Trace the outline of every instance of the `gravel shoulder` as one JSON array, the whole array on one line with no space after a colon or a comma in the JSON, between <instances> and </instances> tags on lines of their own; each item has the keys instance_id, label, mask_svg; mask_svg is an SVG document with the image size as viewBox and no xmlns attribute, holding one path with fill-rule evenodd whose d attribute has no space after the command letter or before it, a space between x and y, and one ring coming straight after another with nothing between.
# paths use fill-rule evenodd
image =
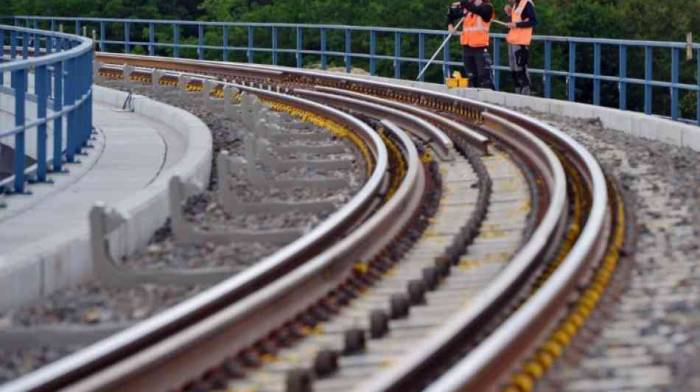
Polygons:
<instances>
[{"instance_id":1,"label":"gravel shoulder","mask_svg":"<svg viewBox=\"0 0 700 392\"><path fill-rule=\"evenodd\" d=\"M613 130L604 129L598 120L578 120L532 112L532 114L565 131L587 147L610 173L621 182L624 193L634 201L632 212L637 223L637 240L635 254L624 261L628 274L618 277L624 280L621 295L608 298L605 310L583 332L578 342L537 388L541 391L686 391L700 391L700 266L697 262L700 258L700 187L700 154L687 148L680 148L654 141L632 137Z\"/></svg>"}]
</instances>

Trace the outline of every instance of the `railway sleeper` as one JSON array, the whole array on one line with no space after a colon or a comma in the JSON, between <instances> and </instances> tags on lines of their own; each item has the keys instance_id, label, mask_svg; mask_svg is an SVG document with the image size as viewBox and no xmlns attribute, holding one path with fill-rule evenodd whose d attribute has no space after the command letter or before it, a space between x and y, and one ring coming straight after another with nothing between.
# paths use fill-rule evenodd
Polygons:
<instances>
[{"instance_id":1,"label":"railway sleeper","mask_svg":"<svg viewBox=\"0 0 700 392\"><path fill-rule=\"evenodd\" d=\"M176 176L171 179L169 186L170 208L170 214L173 233L177 242L183 244L202 245L207 243L222 244L227 244L233 242L252 242L271 243L279 245L289 243L303 234L302 229L284 229L255 231L249 230L204 230L195 226L186 219L182 210L182 207L188 197L187 190L194 188L184 184L180 177Z\"/></svg>"},{"instance_id":2,"label":"railway sleeper","mask_svg":"<svg viewBox=\"0 0 700 392\"><path fill-rule=\"evenodd\" d=\"M122 288L132 288L144 284L193 285L211 285L230 276L234 271L222 268L210 269L182 270L136 270L122 267L114 259L110 250L110 242L108 237L126 223L126 219L120 211L106 206L102 203L97 203L91 210L89 215L91 248L95 277L107 287Z\"/></svg>"},{"instance_id":3,"label":"railway sleeper","mask_svg":"<svg viewBox=\"0 0 700 392\"><path fill-rule=\"evenodd\" d=\"M311 213L320 213L329 211L335 208L334 204L329 201L301 201L279 202L246 202L240 199L237 194L233 191L230 174L235 170L244 172L247 168L247 162L241 157L231 157L227 151L221 151L217 158L218 185L217 194L219 204L223 207L224 211L230 214L245 213L256 213L279 214L292 211Z\"/></svg>"}]
</instances>

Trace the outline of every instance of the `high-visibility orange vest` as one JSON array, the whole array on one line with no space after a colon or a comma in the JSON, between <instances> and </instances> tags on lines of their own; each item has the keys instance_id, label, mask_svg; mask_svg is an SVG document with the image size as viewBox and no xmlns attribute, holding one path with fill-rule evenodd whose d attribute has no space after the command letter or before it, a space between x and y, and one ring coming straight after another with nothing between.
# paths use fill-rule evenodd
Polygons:
<instances>
[{"instance_id":1,"label":"high-visibility orange vest","mask_svg":"<svg viewBox=\"0 0 700 392\"><path fill-rule=\"evenodd\" d=\"M490 36L489 34L491 22L485 22L480 16L473 13L469 13L465 18L463 29L460 39L460 45L474 47L485 47L489 46Z\"/></svg>"},{"instance_id":2,"label":"high-visibility orange vest","mask_svg":"<svg viewBox=\"0 0 700 392\"><path fill-rule=\"evenodd\" d=\"M533 33L533 27L521 28L516 27L510 29L506 39L509 44L529 46L531 44ZM522 21L522 14L524 11L527 4L533 2L530 0L521 0L517 7L512 11L511 20L514 23L518 23Z\"/></svg>"}]
</instances>

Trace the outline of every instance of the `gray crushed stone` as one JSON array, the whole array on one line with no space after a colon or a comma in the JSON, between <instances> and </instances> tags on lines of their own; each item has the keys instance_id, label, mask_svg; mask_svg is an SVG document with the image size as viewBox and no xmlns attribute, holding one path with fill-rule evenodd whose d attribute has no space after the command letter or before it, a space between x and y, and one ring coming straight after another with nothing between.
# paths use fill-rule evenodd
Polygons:
<instances>
[{"instance_id":1,"label":"gray crushed stone","mask_svg":"<svg viewBox=\"0 0 700 392\"><path fill-rule=\"evenodd\" d=\"M45 348L39 348L27 350L12 350L4 349L0 350L0 385L14 379L19 375L26 374L40 367L45 364L53 362L76 351L79 347L53 348Z\"/></svg>"},{"instance_id":2,"label":"gray crushed stone","mask_svg":"<svg viewBox=\"0 0 700 392\"><path fill-rule=\"evenodd\" d=\"M633 214L637 220L638 234L634 260L629 261L630 272L626 286L606 316L584 331L591 342L572 349L579 350L557 364L538 387L540 391L562 391L591 392L595 391L690 392L700 391L700 263L700 236L700 154L687 148L680 148L654 141L641 139L603 128L598 120L581 120L531 113L560 128L585 145L599 160L606 170L620 180L624 191L635 199Z\"/></svg>"},{"instance_id":3,"label":"gray crushed stone","mask_svg":"<svg viewBox=\"0 0 700 392\"><path fill-rule=\"evenodd\" d=\"M155 314L198 292L202 288L195 286L190 287L157 285L147 284L128 290L107 288L96 282L82 285L69 290L61 290L32 305L6 312L2 317L14 326L73 324L126 323L137 321Z\"/></svg>"}]
</instances>

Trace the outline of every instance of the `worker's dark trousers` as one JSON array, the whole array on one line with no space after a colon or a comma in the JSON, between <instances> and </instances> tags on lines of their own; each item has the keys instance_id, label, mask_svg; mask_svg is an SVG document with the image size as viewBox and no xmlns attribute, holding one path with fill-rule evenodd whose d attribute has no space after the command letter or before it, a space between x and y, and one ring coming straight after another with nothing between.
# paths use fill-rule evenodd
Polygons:
<instances>
[{"instance_id":1,"label":"worker's dark trousers","mask_svg":"<svg viewBox=\"0 0 700 392\"><path fill-rule=\"evenodd\" d=\"M522 45L513 45L509 44L508 47L509 59L509 63L515 87L515 92L519 94L530 95L531 91L531 81L528 73L529 61L529 47Z\"/></svg>"},{"instance_id":2,"label":"worker's dark trousers","mask_svg":"<svg viewBox=\"0 0 700 392\"><path fill-rule=\"evenodd\" d=\"M487 47L475 48L467 46L463 46L463 56L466 73L470 80L470 86L483 88L494 89L494 86L492 81L491 70L492 61Z\"/></svg>"}]
</instances>

